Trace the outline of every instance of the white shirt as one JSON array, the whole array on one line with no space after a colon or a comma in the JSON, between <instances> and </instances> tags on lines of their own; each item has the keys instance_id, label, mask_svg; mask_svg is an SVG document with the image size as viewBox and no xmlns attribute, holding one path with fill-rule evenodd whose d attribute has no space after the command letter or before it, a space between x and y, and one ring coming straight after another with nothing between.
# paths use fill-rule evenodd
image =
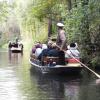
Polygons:
<instances>
[{"instance_id":1,"label":"white shirt","mask_svg":"<svg viewBox=\"0 0 100 100\"><path fill-rule=\"evenodd\" d=\"M47 49L47 45L46 44L42 44L42 50Z\"/></svg>"},{"instance_id":2,"label":"white shirt","mask_svg":"<svg viewBox=\"0 0 100 100\"><path fill-rule=\"evenodd\" d=\"M42 49L41 48L37 48L35 52L35 56L37 57L42 53Z\"/></svg>"},{"instance_id":3,"label":"white shirt","mask_svg":"<svg viewBox=\"0 0 100 100\"><path fill-rule=\"evenodd\" d=\"M72 48L72 47L66 51L65 57L68 58L73 57L71 56L78 57L79 59L80 55L79 51L75 48Z\"/></svg>"}]
</instances>

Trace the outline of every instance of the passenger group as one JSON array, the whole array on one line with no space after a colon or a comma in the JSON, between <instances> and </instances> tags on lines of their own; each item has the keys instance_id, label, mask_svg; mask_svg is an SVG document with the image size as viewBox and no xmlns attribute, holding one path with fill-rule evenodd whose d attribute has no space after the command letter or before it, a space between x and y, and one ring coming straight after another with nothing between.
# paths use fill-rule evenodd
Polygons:
<instances>
[{"instance_id":1,"label":"passenger group","mask_svg":"<svg viewBox=\"0 0 100 100\"><path fill-rule=\"evenodd\" d=\"M78 48L78 47L77 43L70 43L67 47L67 34L64 29L63 30L64 24L62 23L57 23L58 31L58 33L56 42L53 42L52 38L51 40L50 38L46 44L42 44L41 42L36 43L33 47L31 53L35 55L36 59L40 60L41 61L42 61L44 57L58 57L60 60L58 63L62 65L65 65L65 60L66 58L70 58L74 56L74 57L79 58L80 56L80 54L77 48Z\"/></svg>"}]
</instances>

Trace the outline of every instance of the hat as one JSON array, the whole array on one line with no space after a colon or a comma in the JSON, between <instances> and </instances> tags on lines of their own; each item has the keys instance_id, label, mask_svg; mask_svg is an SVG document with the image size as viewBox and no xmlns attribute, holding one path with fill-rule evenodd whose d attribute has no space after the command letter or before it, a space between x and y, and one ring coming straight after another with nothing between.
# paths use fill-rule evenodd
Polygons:
<instances>
[{"instance_id":1,"label":"hat","mask_svg":"<svg viewBox=\"0 0 100 100\"><path fill-rule=\"evenodd\" d=\"M64 24L59 22L58 24L57 22L57 26L62 27L64 26Z\"/></svg>"}]
</instances>

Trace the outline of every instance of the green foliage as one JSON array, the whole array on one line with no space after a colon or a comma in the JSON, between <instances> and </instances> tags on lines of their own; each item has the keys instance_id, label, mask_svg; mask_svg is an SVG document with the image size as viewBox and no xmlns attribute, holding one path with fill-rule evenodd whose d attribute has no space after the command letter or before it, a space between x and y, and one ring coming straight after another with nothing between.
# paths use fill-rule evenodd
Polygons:
<instances>
[{"instance_id":1,"label":"green foliage","mask_svg":"<svg viewBox=\"0 0 100 100\"><path fill-rule=\"evenodd\" d=\"M69 42L74 41L79 41L81 33L80 30L80 28L79 28L81 24L81 21L83 17L82 9L83 10L80 4L79 4L77 8L71 8L73 9L69 12L70 11L67 11L66 18L65 22L66 30L68 33L68 40Z\"/></svg>"},{"instance_id":2,"label":"green foliage","mask_svg":"<svg viewBox=\"0 0 100 100\"><path fill-rule=\"evenodd\" d=\"M49 1L45 0L38 0L38 3L34 6L32 6L32 12L34 16L41 20L44 18L48 18L53 19L51 18L55 16L57 12L55 11L54 11L53 7L54 7L57 1L58 0L53 1L55 0L47 0ZM55 17L55 19L56 19L56 18Z\"/></svg>"},{"instance_id":3,"label":"green foliage","mask_svg":"<svg viewBox=\"0 0 100 100\"><path fill-rule=\"evenodd\" d=\"M6 2L8 1L0 1L0 22L4 22L8 20L7 19L9 16L11 9L11 8L15 7L14 6L8 3Z\"/></svg>"},{"instance_id":4,"label":"green foliage","mask_svg":"<svg viewBox=\"0 0 100 100\"><path fill-rule=\"evenodd\" d=\"M97 56L93 58L91 62L92 66L95 67L100 67L100 57Z\"/></svg>"},{"instance_id":5,"label":"green foliage","mask_svg":"<svg viewBox=\"0 0 100 100\"><path fill-rule=\"evenodd\" d=\"M91 49L90 43L91 45L92 43L95 48L95 52L97 52L98 49L99 51L100 43L100 0L71 0L71 5L69 5L69 4L69 0L24 0L26 1L21 0L17 0L16 3L16 5L14 5L17 18L18 18L21 31L25 37L26 34L26 36L30 35L33 39L33 41L46 41L47 37L48 27L48 19L51 19L52 21L52 32L54 37L56 32L57 33L56 27L56 23L59 21L61 21L65 24L65 28L67 35L68 41L69 43L73 41L78 43L82 53L82 57L83 56L88 58L93 56L90 56L95 53L93 51L91 55ZM7 4L7 2L0 2L0 10L1 8L0 15L0 21L5 20L6 20L8 15L9 9L8 9L10 5ZM91 57L91 60L94 64L99 61L100 63L100 59L96 60L98 56L99 55L95 55L95 59L94 57L93 61ZM70 6L71 9L69 11L69 6Z\"/></svg>"},{"instance_id":6,"label":"green foliage","mask_svg":"<svg viewBox=\"0 0 100 100\"><path fill-rule=\"evenodd\" d=\"M46 22L45 23L43 18L41 23L39 19L38 21L39 17L38 19L35 14L36 14L36 10L34 9L38 6L36 5L39 4L39 0L36 1L32 0L27 0L24 2L19 0L17 1L16 2L16 11L18 15L17 15L20 25L21 33L24 39L28 37L34 41L40 41L38 40L42 41L44 38L45 37L46 39L47 29L46 31L47 27Z\"/></svg>"},{"instance_id":7,"label":"green foliage","mask_svg":"<svg viewBox=\"0 0 100 100\"><path fill-rule=\"evenodd\" d=\"M95 29L99 24L100 26L100 0L90 0L89 5L89 19L91 23L90 24L90 30L91 30Z\"/></svg>"},{"instance_id":8,"label":"green foliage","mask_svg":"<svg viewBox=\"0 0 100 100\"><path fill-rule=\"evenodd\" d=\"M8 43L8 36L7 35L8 31L8 27L7 24L9 23L7 23L13 11L12 9L14 8L14 3L13 2L11 3L7 2L9 1L4 0L0 0L0 34L1 32L0 39L0 46L4 45L7 41Z\"/></svg>"}]
</instances>

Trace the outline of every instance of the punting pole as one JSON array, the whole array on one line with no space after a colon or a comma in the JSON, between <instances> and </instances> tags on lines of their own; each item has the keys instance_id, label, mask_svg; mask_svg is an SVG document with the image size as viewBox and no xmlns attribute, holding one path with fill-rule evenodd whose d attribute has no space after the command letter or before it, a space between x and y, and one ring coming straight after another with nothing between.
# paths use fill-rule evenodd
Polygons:
<instances>
[{"instance_id":1,"label":"punting pole","mask_svg":"<svg viewBox=\"0 0 100 100\"><path fill-rule=\"evenodd\" d=\"M78 62L84 67L94 74L96 76L99 78L100 78L100 75L94 71L84 64L78 60L73 56L69 55ZM56 46L60 49L60 48L57 44ZM67 52L63 50L66 54Z\"/></svg>"}]
</instances>

